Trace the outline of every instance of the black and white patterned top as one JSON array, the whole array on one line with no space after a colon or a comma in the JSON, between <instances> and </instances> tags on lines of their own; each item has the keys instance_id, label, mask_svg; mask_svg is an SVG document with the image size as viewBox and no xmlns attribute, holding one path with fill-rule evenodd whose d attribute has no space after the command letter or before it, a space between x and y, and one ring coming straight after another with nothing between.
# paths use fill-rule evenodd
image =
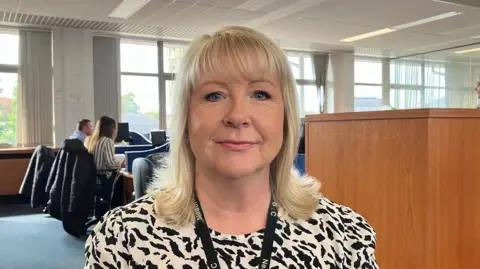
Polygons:
<instances>
[{"instance_id":1,"label":"black and white patterned top","mask_svg":"<svg viewBox=\"0 0 480 269\"><path fill-rule=\"evenodd\" d=\"M156 217L153 198L145 197L126 206L117 208L109 212L96 227L87 241L85 250L86 260L85 268L172 268L207 268L205 255L200 238L196 235L193 223L177 229L167 226L161 218ZM308 221L297 222L280 217L277 226L272 255L271 268L308 268L377 269L374 253L376 239L374 231L364 218L346 207L338 205L322 197L316 211ZM254 233L242 235L226 235L211 230L211 235L221 268L257 268L259 264L261 247L263 240L263 230Z\"/></svg>"}]
</instances>

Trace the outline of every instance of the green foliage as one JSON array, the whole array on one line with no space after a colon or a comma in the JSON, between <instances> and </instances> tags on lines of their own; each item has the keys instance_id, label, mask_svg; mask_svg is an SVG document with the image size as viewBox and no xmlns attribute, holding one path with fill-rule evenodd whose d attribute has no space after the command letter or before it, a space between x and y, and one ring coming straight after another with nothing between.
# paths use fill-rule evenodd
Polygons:
<instances>
[{"instance_id":1,"label":"green foliage","mask_svg":"<svg viewBox=\"0 0 480 269\"><path fill-rule=\"evenodd\" d=\"M14 97L12 101L11 109L8 113L0 112L0 143L16 144L16 136L17 104L17 100L18 84L14 87L13 92Z\"/></svg>"},{"instance_id":2,"label":"green foliage","mask_svg":"<svg viewBox=\"0 0 480 269\"><path fill-rule=\"evenodd\" d=\"M123 114L124 114L144 115L149 116L158 119L159 117L159 112L157 111L151 111L143 113L140 111L140 107L136 102L134 93L127 93L129 94L122 95L121 99L122 101L122 110L121 110Z\"/></svg>"},{"instance_id":3,"label":"green foliage","mask_svg":"<svg viewBox=\"0 0 480 269\"><path fill-rule=\"evenodd\" d=\"M127 93L129 94L122 95L121 99L122 103L122 113L127 114L133 114L137 115L141 114L139 105L135 102L135 95L132 93Z\"/></svg>"},{"instance_id":4,"label":"green foliage","mask_svg":"<svg viewBox=\"0 0 480 269\"><path fill-rule=\"evenodd\" d=\"M144 114L152 117L156 119L159 119L159 112L156 112L151 111L147 112Z\"/></svg>"}]
</instances>

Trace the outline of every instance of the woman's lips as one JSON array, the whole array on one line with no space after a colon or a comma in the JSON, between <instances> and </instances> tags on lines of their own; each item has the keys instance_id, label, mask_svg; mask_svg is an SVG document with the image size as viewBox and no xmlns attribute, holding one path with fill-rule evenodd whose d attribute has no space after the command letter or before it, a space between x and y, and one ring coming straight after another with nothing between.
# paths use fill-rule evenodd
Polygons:
<instances>
[{"instance_id":1,"label":"woman's lips","mask_svg":"<svg viewBox=\"0 0 480 269\"><path fill-rule=\"evenodd\" d=\"M229 150L236 151L243 151L249 149L255 145L256 143L248 141L219 141L221 142L217 142L225 148Z\"/></svg>"}]
</instances>

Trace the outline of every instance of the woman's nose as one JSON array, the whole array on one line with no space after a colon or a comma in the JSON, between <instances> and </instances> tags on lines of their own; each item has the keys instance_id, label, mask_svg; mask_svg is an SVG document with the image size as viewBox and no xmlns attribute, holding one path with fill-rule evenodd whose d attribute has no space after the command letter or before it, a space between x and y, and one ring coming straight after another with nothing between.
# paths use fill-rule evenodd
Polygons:
<instances>
[{"instance_id":1,"label":"woman's nose","mask_svg":"<svg viewBox=\"0 0 480 269\"><path fill-rule=\"evenodd\" d=\"M237 128L241 128L250 126L251 122L250 114L248 110L247 97L240 97L232 99L229 105L229 109L224 119L224 124L227 126Z\"/></svg>"}]
</instances>

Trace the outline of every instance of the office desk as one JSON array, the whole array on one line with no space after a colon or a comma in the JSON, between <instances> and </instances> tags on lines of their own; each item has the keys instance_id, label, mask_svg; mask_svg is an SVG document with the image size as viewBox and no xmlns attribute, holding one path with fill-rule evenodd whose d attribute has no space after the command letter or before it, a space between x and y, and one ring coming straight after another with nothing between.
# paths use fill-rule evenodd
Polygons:
<instances>
[{"instance_id":1,"label":"office desk","mask_svg":"<svg viewBox=\"0 0 480 269\"><path fill-rule=\"evenodd\" d=\"M133 195L132 194L134 190L133 189L133 176L131 173L124 171L123 172L121 169L120 174L123 178L124 182L124 191L123 198L124 204L127 204L133 201L134 199Z\"/></svg>"},{"instance_id":2,"label":"office desk","mask_svg":"<svg viewBox=\"0 0 480 269\"><path fill-rule=\"evenodd\" d=\"M0 149L0 171L2 171L2 175L0 179L0 195L14 195L18 194L21 185L31 157L36 147L26 147L24 148L10 148ZM54 149L55 152L58 149Z\"/></svg>"}]
</instances>

